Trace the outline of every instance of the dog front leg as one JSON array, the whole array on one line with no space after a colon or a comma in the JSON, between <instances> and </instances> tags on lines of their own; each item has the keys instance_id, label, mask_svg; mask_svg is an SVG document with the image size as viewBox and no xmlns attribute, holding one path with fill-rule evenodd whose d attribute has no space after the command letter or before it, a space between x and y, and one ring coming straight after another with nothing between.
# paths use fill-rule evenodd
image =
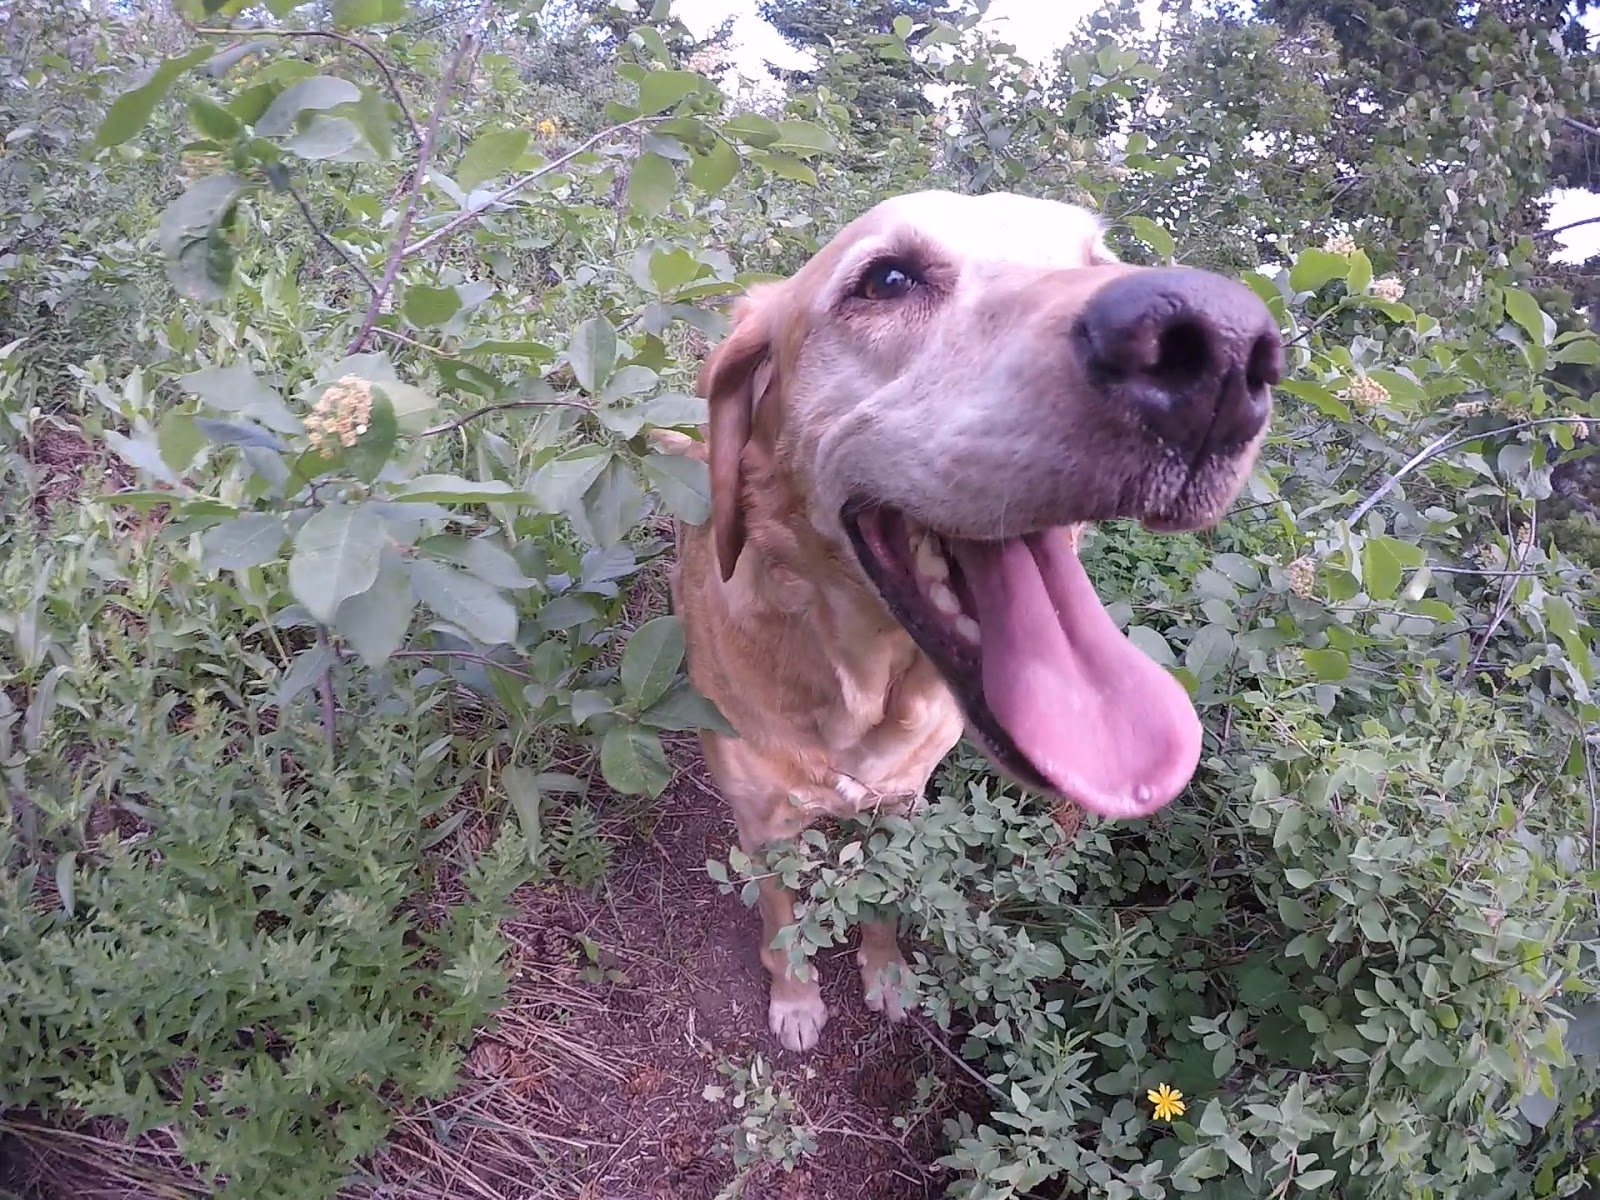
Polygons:
<instances>
[{"instance_id":1,"label":"dog front leg","mask_svg":"<svg viewBox=\"0 0 1600 1200\"><path fill-rule=\"evenodd\" d=\"M902 1021L907 1015L904 987L909 983L909 968L904 959L897 940L897 921L892 918L862 918L859 927L859 945L856 957L862 980L864 999L869 1010L882 1014L892 1021Z\"/></svg>"},{"instance_id":2,"label":"dog front leg","mask_svg":"<svg viewBox=\"0 0 1600 1200\"><path fill-rule=\"evenodd\" d=\"M827 1011L821 995L815 967L810 967L808 980L799 978L791 966L788 951L773 945L780 931L795 922L794 897L775 878L763 877L758 880L759 907L762 920L761 960L770 977L769 1026L784 1047L798 1053L814 1048L827 1018Z\"/></svg>"}]
</instances>

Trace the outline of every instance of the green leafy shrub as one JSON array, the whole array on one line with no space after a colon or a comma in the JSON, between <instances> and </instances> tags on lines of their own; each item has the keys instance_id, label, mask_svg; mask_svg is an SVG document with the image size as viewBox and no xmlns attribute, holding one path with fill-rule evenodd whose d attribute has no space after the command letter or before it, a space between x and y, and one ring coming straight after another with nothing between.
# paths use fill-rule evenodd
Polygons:
<instances>
[{"instance_id":1,"label":"green leafy shrub","mask_svg":"<svg viewBox=\"0 0 1600 1200\"><path fill-rule=\"evenodd\" d=\"M462 1041L491 1017L504 983L496 921L521 877L595 887L607 868L604 791L652 800L673 777L661 737L720 722L682 678L683 636L663 603L670 518L706 518L704 466L653 450L646 434L703 422L691 382L732 295L799 262L888 190L1014 188L1097 206L1125 257L1239 272L1278 316L1291 362L1270 441L1235 513L1211 534L1175 540L1110 526L1091 535L1086 555L1117 620L1192 690L1210 739L1191 793L1151 823L1064 831L959 752L919 820L808 834L772 865L807 895L796 954L839 941L866 907L898 908L917 946L911 987L987 1078L992 1102L948 1126L955 1195L1476 1197L1572 1195L1596 1151L1595 764L1593 520L1550 510L1552 458L1590 455L1598 342L1526 219L1596 82L1593 62L1550 39L1486 24L1408 93L1387 43L1354 61L1350 30L1185 11L1143 31L1126 4L1102 12L1047 70L986 34L976 4L892 22L826 62L820 89L753 96L719 84L715 54L654 5L268 4L271 21L238 5L186 0L177 9L24 5L1 32L5 148L0 160L0 414L15 443L0 448L0 770L0 1105L173 1129L189 1162L235 1195L328 1195L382 1137L395 1108L449 1088ZM730 1075L738 1165L801 1162L811 1147L761 1063ZM940 113L857 129L863 82L922 77L945 88ZM1184 1092L1185 1113L1156 1121L1145 1094L1163 1083ZM457 838L471 815L499 831L485 842Z\"/></svg>"}]
</instances>

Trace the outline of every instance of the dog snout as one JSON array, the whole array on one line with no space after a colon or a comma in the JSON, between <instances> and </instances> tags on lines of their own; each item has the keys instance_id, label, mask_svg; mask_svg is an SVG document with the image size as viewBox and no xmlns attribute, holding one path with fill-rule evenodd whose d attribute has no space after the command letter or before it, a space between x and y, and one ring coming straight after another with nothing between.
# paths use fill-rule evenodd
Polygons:
<instances>
[{"instance_id":1,"label":"dog snout","mask_svg":"<svg viewBox=\"0 0 1600 1200\"><path fill-rule=\"evenodd\" d=\"M1206 453L1225 453L1245 447L1260 433L1271 413L1270 389L1282 376L1283 354L1276 325L1262 301L1244 285L1198 269L1143 269L1112 280L1095 291L1074 325L1074 337L1087 377L1109 404L1130 407L1146 429L1169 448L1190 458Z\"/></svg>"}]
</instances>

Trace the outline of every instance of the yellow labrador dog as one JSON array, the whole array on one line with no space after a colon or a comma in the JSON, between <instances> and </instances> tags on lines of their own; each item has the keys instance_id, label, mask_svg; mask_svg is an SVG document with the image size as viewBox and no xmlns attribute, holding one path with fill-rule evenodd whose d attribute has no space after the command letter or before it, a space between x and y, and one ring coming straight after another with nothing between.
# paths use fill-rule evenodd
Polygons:
<instances>
[{"instance_id":1,"label":"yellow labrador dog","mask_svg":"<svg viewBox=\"0 0 1600 1200\"><path fill-rule=\"evenodd\" d=\"M1140 818L1169 803L1186 785L1198 761L1202 731L1184 688L1115 628L1076 557L1077 530L1088 521L1131 517L1164 532L1213 525L1238 492L1264 434L1283 359L1277 329L1264 305L1244 286L1202 271L1125 266L1108 250L1094 215L1074 206L1016 195L925 192L890 198L847 226L792 278L758 287L739 303L731 333L704 364L699 387L710 408L704 440L660 434L661 446L708 460L714 508L709 526L680 526L672 596L686 628L688 673L738 735L705 734L704 754L750 854L828 814L916 808L932 772L967 729L998 769L1028 787L1110 818ZM761 880L762 959L771 977L769 1024L783 1046L801 1052L815 1045L827 1015L813 972L800 979L772 940L794 917L793 897L771 878ZM903 1017L895 976L902 963L893 921L863 923L857 959L871 1008Z\"/></svg>"}]
</instances>

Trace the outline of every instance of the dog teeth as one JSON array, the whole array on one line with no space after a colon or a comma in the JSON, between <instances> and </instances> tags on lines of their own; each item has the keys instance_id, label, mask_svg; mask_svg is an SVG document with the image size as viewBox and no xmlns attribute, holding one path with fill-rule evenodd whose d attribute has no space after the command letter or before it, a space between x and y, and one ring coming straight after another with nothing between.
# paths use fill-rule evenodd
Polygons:
<instances>
[{"instance_id":1,"label":"dog teeth","mask_svg":"<svg viewBox=\"0 0 1600 1200\"><path fill-rule=\"evenodd\" d=\"M949 577L949 566L936 544L936 539L924 530L920 540L915 542L915 564L919 574L931 580L942 581Z\"/></svg>"},{"instance_id":2,"label":"dog teeth","mask_svg":"<svg viewBox=\"0 0 1600 1200\"><path fill-rule=\"evenodd\" d=\"M969 616L962 614L955 620L955 629L960 636L971 644L978 645L981 640L981 631L978 622Z\"/></svg>"},{"instance_id":3,"label":"dog teeth","mask_svg":"<svg viewBox=\"0 0 1600 1200\"><path fill-rule=\"evenodd\" d=\"M938 583L931 588L929 594L934 606L943 614L947 616L956 616L962 612L960 602L952 590L946 584Z\"/></svg>"}]
</instances>

